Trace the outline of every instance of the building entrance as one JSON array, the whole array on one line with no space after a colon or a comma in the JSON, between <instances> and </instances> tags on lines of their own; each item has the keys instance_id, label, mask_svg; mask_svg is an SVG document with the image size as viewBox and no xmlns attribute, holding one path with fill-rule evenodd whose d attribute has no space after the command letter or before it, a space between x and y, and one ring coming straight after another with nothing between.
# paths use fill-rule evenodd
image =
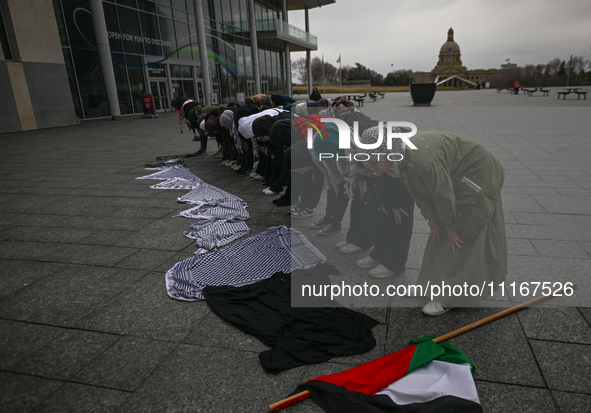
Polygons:
<instances>
[{"instance_id":1,"label":"building entrance","mask_svg":"<svg viewBox=\"0 0 591 413\"><path fill-rule=\"evenodd\" d=\"M168 96L167 89L166 80L150 80L150 87L153 98L156 111L166 111L169 107L170 100Z\"/></svg>"}]
</instances>

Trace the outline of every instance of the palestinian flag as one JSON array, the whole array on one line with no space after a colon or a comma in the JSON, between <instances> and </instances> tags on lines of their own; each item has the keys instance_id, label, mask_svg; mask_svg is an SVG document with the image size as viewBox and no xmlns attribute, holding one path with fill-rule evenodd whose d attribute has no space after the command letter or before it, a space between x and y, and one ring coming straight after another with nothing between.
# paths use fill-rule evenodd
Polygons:
<instances>
[{"instance_id":1,"label":"palestinian flag","mask_svg":"<svg viewBox=\"0 0 591 413\"><path fill-rule=\"evenodd\" d=\"M432 337L424 337L410 342L407 348L345 371L313 379L300 386L297 391L308 390L317 404L328 413L404 413L408 412L419 413L483 413L473 378L475 368L468 356L449 344L432 342Z\"/></svg>"}]
</instances>

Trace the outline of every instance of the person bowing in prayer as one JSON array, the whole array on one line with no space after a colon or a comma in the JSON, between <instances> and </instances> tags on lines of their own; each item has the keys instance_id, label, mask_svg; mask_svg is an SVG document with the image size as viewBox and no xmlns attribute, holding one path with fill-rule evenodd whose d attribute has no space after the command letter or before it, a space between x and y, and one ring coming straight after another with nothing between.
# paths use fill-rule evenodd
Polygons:
<instances>
[{"instance_id":1,"label":"person bowing in prayer","mask_svg":"<svg viewBox=\"0 0 591 413\"><path fill-rule=\"evenodd\" d=\"M491 288L486 288L481 296L475 297L470 294L463 294L459 297L453 295L453 287L467 283L469 292L472 285L487 286L492 282L495 290L507 277L507 247L501 193L504 180L504 170L500 162L481 144L473 139L447 132L419 132L410 139L416 149L405 146L401 139L392 139L392 149L386 148L385 130L383 144L369 155L368 165L372 170L401 178L430 226L429 240L426 246L417 283L424 288L428 285L450 285L449 289L423 307L422 312L427 315L436 316L446 313L454 306L476 302L491 295ZM369 128L361 137L362 143L375 143L376 139ZM392 153L402 154L402 161L386 160L385 155ZM400 156L392 155L391 159L399 160Z\"/></svg>"}]
</instances>

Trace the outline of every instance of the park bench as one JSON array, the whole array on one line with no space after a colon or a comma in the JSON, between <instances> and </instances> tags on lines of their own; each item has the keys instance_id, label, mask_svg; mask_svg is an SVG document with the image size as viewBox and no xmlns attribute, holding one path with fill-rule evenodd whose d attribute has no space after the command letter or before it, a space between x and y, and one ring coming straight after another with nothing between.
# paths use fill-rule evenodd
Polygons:
<instances>
[{"instance_id":1,"label":"park bench","mask_svg":"<svg viewBox=\"0 0 591 413\"><path fill-rule=\"evenodd\" d=\"M558 100L562 94L563 96L563 100L565 100L566 95L570 94L572 92L557 92L558 96Z\"/></svg>"},{"instance_id":2,"label":"park bench","mask_svg":"<svg viewBox=\"0 0 591 413\"><path fill-rule=\"evenodd\" d=\"M580 92L578 91L573 92L576 93L578 95L577 99L580 99L581 94L582 95L584 96L584 100L586 100L586 96L587 92L585 90L584 92L582 91Z\"/></svg>"},{"instance_id":3,"label":"park bench","mask_svg":"<svg viewBox=\"0 0 591 413\"><path fill-rule=\"evenodd\" d=\"M383 99L385 98L385 93L379 92L376 93Z\"/></svg>"},{"instance_id":4,"label":"park bench","mask_svg":"<svg viewBox=\"0 0 591 413\"><path fill-rule=\"evenodd\" d=\"M528 89L527 94L528 92L528 96L530 96L530 97L534 95L532 94L536 92L540 89L536 88L534 89Z\"/></svg>"},{"instance_id":5,"label":"park bench","mask_svg":"<svg viewBox=\"0 0 591 413\"><path fill-rule=\"evenodd\" d=\"M358 106L363 106L363 101L365 100L365 96L357 96L352 99L358 103Z\"/></svg>"},{"instance_id":6,"label":"park bench","mask_svg":"<svg viewBox=\"0 0 591 413\"><path fill-rule=\"evenodd\" d=\"M377 98L377 94L375 93L369 93L369 98L370 98L374 101L372 102L376 102Z\"/></svg>"},{"instance_id":7,"label":"park bench","mask_svg":"<svg viewBox=\"0 0 591 413\"><path fill-rule=\"evenodd\" d=\"M549 90L540 89L540 90L543 94L543 96L548 96L548 93L551 91Z\"/></svg>"}]
</instances>

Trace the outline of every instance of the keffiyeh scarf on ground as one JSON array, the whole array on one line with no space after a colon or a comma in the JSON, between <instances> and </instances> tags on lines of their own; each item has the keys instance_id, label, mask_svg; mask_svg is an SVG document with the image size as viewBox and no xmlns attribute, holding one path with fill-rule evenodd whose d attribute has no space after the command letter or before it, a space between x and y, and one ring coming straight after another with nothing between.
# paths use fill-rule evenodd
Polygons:
<instances>
[{"instance_id":1,"label":"keffiyeh scarf on ground","mask_svg":"<svg viewBox=\"0 0 591 413\"><path fill-rule=\"evenodd\" d=\"M221 249L194 256L175 264L166 274L166 285L169 296L176 299L190 301L205 299L201 291L207 286L220 286L224 285L237 286L247 285L268 278L276 272L290 272L294 268L309 268L326 261L325 256L317 249L297 230L283 226L270 228L245 240Z\"/></svg>"},{"instance_id":2,"label":"keffiyeh scarf on ground","mask_svg":"<svg viewBox=\"0 0 591 413\"><path fill-rule=\"evenodd\" d=\"M196 176L185 167L181 165L172 165L174 166L166 167L159 171L152 174L136 178L137 179L145 179L164 180L164 182L150 186L150 188L157 189L193 189L201 185L203 181Z\"/></svg>"},{"instance_id":3,"label":"keffiyeh scarf on ground","mask_svg":"<svg viewBox=\"0 0 591 413\"><path fill-rule=\"evenodd\" d=\"M242 199L221 189L206 183L204 183L181 197L177 198L178 202L194 205L201 205L209 203L213 201L232 200L246 204Z\"/></svg>"},{"instance_id":4,"label":"keffiyeh scarf on ground","mask_svg":"<svg viewBox=\"0 0 591 413\"><path fill-rule=\"evenodd\" d=\"M231 200L218 200L205 203L181 212L179 215L186 218L199 219L215 219L238 220L244 221L250 219L250 215L246 209L246 205L242 202L229 199Z\"/></svg>"},{"instance_id":5,"label":"keffiyeh scarf on ground","mask_svg":"<svg viewBox=\"0 0 591 413\"><path fill-rule=\"evenodd\" d=\"M202 220L192 225L190 231L185 231L184 235L189 238L195 240L197 245L201 248L207 250L213 250L228 244L250 233L250 230L244 221L232 221L220 219L214 219L210 220Z\"/></svg>"}]
</instances>

